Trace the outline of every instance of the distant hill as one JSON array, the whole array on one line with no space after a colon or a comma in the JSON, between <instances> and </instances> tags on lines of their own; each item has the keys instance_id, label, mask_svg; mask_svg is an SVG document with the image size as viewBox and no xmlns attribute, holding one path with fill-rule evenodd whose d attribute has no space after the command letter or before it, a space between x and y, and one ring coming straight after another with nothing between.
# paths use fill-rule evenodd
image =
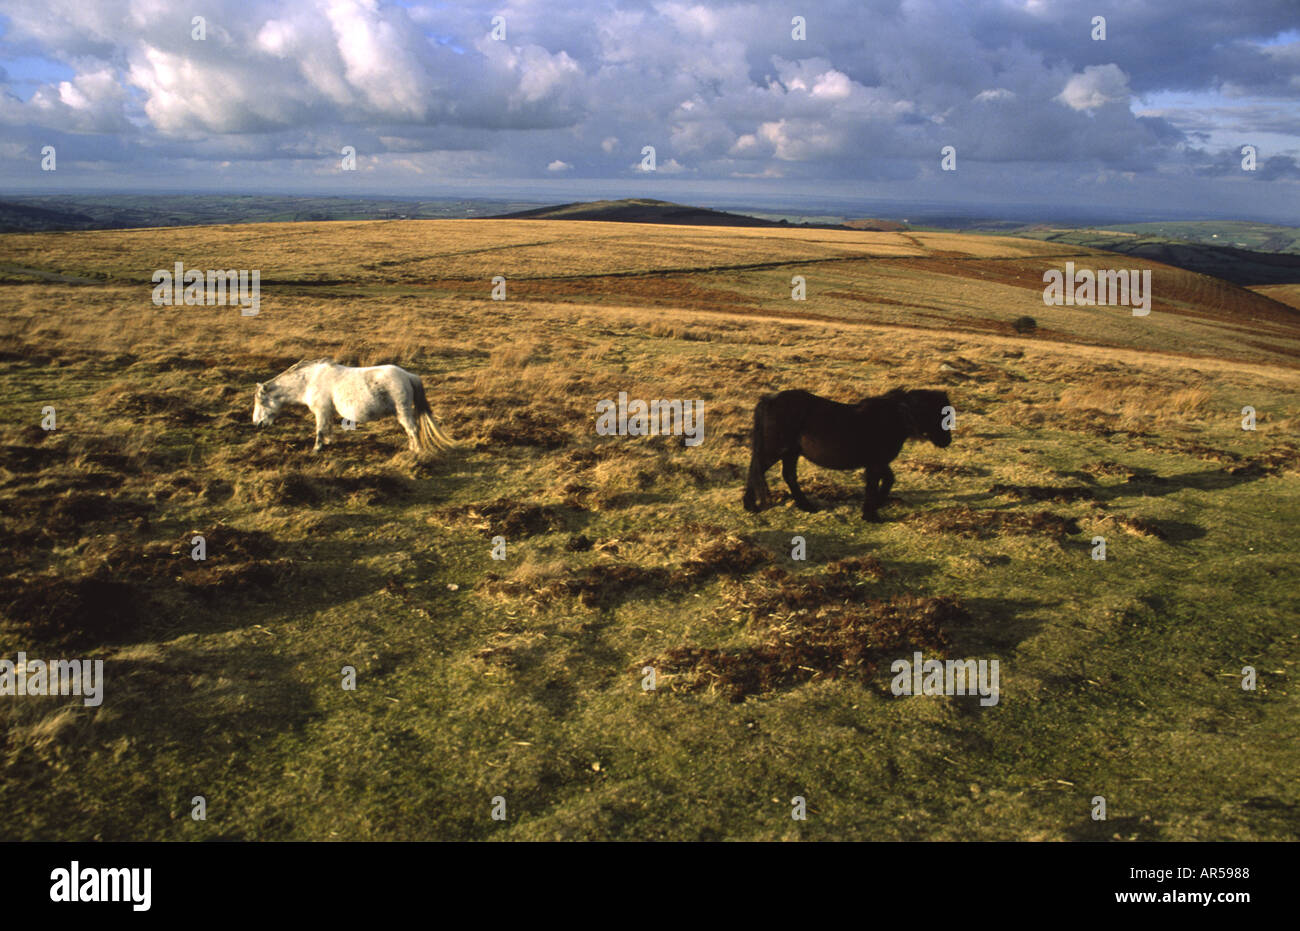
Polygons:
<instances>
[{"instance_id":1,"label":"distant hill","mask_svg":"<svg viewBox=\"0 0 1300 931\"><path fill-rule=\"evenodd\" d=\"M622 199L571 203L498 215L487 219L574 220L647 223L704 226L845 229L842 225L832 224L790 223L785 220L772 220L653 199Z\"/></svg>"},{"instance_id":2,"label":"distant hill","mask_svg":"<svg viewBox=\"0 0 1300 931\"><path fill-rule=\"evenodd\" d=\"M1158 222L1106 225L1103 229L1132 233L1146 238L1172 240L1249 250L1255 252L1300 254L1300 228L1255 222L1229 221L1166 221Z\"/></svg>"},{"instance_id":3,"label":"distant hill","mask_svg":"<svg viewBox=\"0 0 1300 931\"><path fill-rule=\"evenodd\" d=\"M51 208L21 203L0 202L0 232L10 232L56 230L80 230L96 228L94 218L74 210Z\"/></svg>"},{"instance_id":4,"label":"distant hill","mask_svg":"<svg viewBox=\"0 0 1300 931\"><path fill-rule=\"evenodd\" d=\"M1234 247L1209 245L1200 243L1152 242L1139 240L1127 249L1124 244L1116 244L1107 248L1116 251L1180 267L1242 285L1270 285L1300 282L1300 255L1281 253L1258 252Z\"/></svg>"},{"instance_id":5,"label":"distant hill","mask_svg":"<svg viewBox=\"0 0 1300 931\"><path fill-rule=\"evenodd\" d=\"M1141 259L1160 262L1218 278L1243 286L1278 285L1300 282L1300 254L1290 251L1259 251L1205 241L1188 241L1123 230L1088 229L1072 230L1046 229L1031 229L1016 232L1021 236L1115 252ZM1291 240L1273 234L1270 245L1289 248Z\"/></svg>"},{"instance_id":6,"label":"distant hill","mask_svg":"<svg viewBox=\"0 0 1300 931\"><path fill-rule=\"evenodd\" d=\"M187 194L149 195L118 194L0 195L0 233L54 231L133 229L237 223L466 218L537 204L518 200L449 198L421 200L397 198Z\"/></svg>"}]
</instances>

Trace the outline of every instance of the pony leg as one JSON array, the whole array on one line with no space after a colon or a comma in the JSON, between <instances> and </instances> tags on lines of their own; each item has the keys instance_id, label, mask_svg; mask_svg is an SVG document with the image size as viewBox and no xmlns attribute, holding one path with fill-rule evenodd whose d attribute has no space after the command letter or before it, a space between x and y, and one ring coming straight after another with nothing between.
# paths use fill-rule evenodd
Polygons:
<instances>
[{"instance_id":1,"label":"pony leg","mask_svg":"<svg viewBox=\"0 0 1300 931\"><path fill-rule=\"evenodd\" d=\"M799 487L797 477L797 463L799 456L799 451L790 451L782 458L782 475L792 493L796 506L803 511L812 512L819 510L805 495Z\"/></svg>"},{"instance_id":2,"label":"pony leg","mask_svg":"<svg viewBox=\"0 0 1300 931\"><path fill-rule=\"evenodd\" d=\"M756 455L752 460L742 501L744 509L750 512L757 512L767 505L770 499L770 490L767 485L765 473L766 469L762 467L761 462Z\"/></svg>"},{"instance_id":3,"label":"pony leg","mask_svg":"<svg viewBox=\"0 0 1300 931\"><path fill-rule=\"evenodd\" d=\"M864 499L862 509L862 519L868 521L879 522L878 508L883 500L879 490L882 477L879 472L868 466L864 471Z\"/></svg>"},{"instance_id":4,"label":"pony leg","mask_svg":"<svg viewBox=\"0 0 1300 931\"><path fill-rule=\"evenodd\" d=\"M868 467L865 471L865 495L862 514L863 519L877 522L881 519L878 514L878 509L887 503L890 490L894 482L894 474L887 465L875 468Z\"/></svg>"},{"instance_id":5,"label":"pony leg","mask_svg":"<svg viewBox=\"0 0 1300 931\"><path fill-rule=\"evenodd\" d=\"M397 411L397 417L408 438L408 447L411 452L418 453L422 451L418 419L412 407L399 405Z\"/></svg>"},{"instance_id":6,"label":"pony leg","mask_svg":"<svg viewBox=\"0 0 1300 931\"><path fill-rule=\"evenodd\" d=\"M771 504L771 493L766 478L766 473L779 459L779 455L773 455L768 446L766 432L766 423L769 412L770 402L766 399L761 399L755 407L753 431L751 441L751 460L742 502L745 509L751 512L757 512Z\"/></svg>"},{"instance_id":7,"label":"pony leg","mask_svg":"<svg viewBox=\"0 0 1300 931\"><path fill-rule=\"evenodd\" d=\"M882 472L878 496L879 505L884 506L888 500L889 495L895 480L894 474L887 464Z\"/></svg>"},{"instance_id":8,"label":"pony leg","mask_svg":"<svg viewBox=\"0 0 1300 931\"><path fill-rule=\"evenodd\" d=\"M777 460L766 459L760 452L756 451L752 454L743 501L743 505L746 510L752 512L757 512L770 504L771 493L766 480L766 473Z\"/></svg>"},{"instance_id":9,"label":"pony leg","mask_svg":"<svg viewBox=\"0 0 1300 931\"><path fill-rule=\"evenodd\" d=\"M315 412L316 422L316 429L315 444L313 450L315 452L320 452L331 430L331 416L332 412L329 407Z\"/></svg>"}]
</instances>

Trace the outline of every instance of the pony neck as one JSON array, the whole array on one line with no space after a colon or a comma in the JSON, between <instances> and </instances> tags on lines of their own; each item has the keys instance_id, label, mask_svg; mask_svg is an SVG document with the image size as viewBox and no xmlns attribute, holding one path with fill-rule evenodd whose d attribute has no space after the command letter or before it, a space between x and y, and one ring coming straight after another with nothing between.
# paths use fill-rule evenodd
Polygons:
<instances>
[{"instance_id":1,"label":"pony neck","mask_svg":"<svg viewBox=\"0 0 1300 931\"><path fill-rule=\"evenodd\" d=\"M318 370L321 366L330 364L317 362L298 369L284 372L272 379L270 383L283 390L299 391L303 388L308 378Z\"/></svg>"}]
</instances>

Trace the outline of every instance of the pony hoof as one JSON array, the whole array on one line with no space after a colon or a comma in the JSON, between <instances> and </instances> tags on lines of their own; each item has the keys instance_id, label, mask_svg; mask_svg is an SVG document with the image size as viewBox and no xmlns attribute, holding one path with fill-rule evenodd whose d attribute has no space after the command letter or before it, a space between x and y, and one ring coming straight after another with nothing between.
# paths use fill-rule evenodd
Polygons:
<instances>
[{"instance_id":1,"label":"pony hoof","mask_svg":"<svg viewBox=\"0 0 1300 931\"><path fill-rule=\"evenodd\" d=\"M797 502L796 506L802 511L810 513L815 513L821 510L819 506L809 502Z\"/></svg>"}]
</instances>

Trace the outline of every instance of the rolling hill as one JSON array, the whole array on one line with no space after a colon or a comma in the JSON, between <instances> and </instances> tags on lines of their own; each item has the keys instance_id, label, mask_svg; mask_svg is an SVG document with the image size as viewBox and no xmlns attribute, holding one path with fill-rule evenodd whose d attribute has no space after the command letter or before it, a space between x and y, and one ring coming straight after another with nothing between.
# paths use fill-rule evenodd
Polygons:
<instances>
[{"instance_id":1,"label":"rolling hill","mask_svg":"<svg viewBox=\"0 0 1300 931\"><path fill-rule=\"evenodd\" d=\"M515 212L494 216L489 219L574 220L703 226L837 229L841 226L801 223L795 224L739 214L651 199L633 199L578 202Z\"/></svg>"},{"instance_id":2,"label":"rolling hill","mask_svg":"<svg viewBox=\"0 0 1300 931\"><path fill-rule=\"evenodd\" d=\"M1210 234L1197 241L1175 239L1163 234L1088 229L1084 230L1025 230L1020 233L1029 237L1111 251L1141 259L1172 265L1244 286L1300 284L1300 255L1294 250L1294 240L1276 235L1271 241L1279 250L1251 249L1210 241ZM1140 230L1155 224L1136 225Z\"/></svg>"}]
</instances>

